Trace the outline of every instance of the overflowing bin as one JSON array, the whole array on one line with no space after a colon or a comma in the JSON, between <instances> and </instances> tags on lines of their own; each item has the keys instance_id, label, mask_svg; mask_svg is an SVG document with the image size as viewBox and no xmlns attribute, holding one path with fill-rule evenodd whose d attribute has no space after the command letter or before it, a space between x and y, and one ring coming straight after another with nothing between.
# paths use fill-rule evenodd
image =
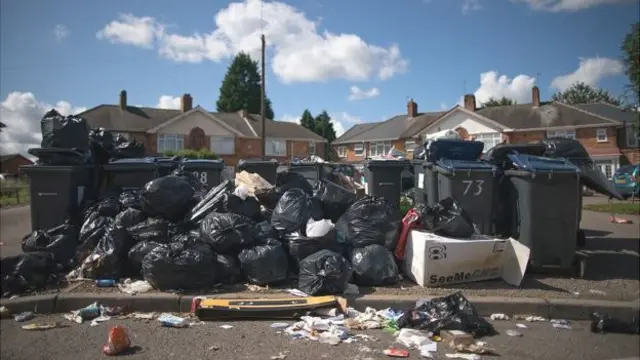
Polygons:
<instances>
[{"instance_id":1,"label":"overflowing bin","mask_svg":"<svg viewBox=\"0 0 640 360\"><path fill-rule=\"evenodd\" d=\"M531 249L530 262L533 267L547 267L551 266L569 269L573 268L576 252L579 225L581 190L580 169L563 159L553 159L515 153L508 156L517 169L505 171L505 200L511 207L511 236Z\"/></svg>"},{"instance_id":2,"label":"overflowing bin","mask_svg":"<svg viewBox=\"0 0 640 360\"><path fill-rule=\"evenodd\" d=\"M73 218L79 214L88 200L93 200L97 195L98 185L96 171L96 167L92 165L31 165L20 167L20 171L29 177L31 212L31 222L32 230L46 230L61 224L68 218Z\"/></svg>"},{"instance_id":3,"label":"overflowing bin","mask_svg":"<svg viewBox=\"0 0 640 360\"><path fill-rule=\"evenodd\" d=\"M410 164L408 160L368 160L364 167L365 178L366 180L365 193L373 196L385 198L392 206L399 207L400 198L402 190L402 172Z\"/></svg>"},{"instance_id":4,"label":"overflowing bin","mask_svg":"<svg viewBox=\"0 0 640 360\"><path fill-rule=\"evenodd\" d=\"M132 159L122 159L113 161L108 164L104 165L104 172L106 189L117 188L124 190L133 190L143 188L146 183L158 177L158 167L156 158L134 158Z\"/></svg>"},{"instance_id":5,"label":"overflowing bin","mask_svg":"<svg viewBox=\"0 0 640 360\"><path fill-rule=\"evenodd\" d=\"M205 189L210 189L217 186L221 183L221 173L224 168L224 164L223 160L212 160L190 159L185 159L180 163L184 168L185 171L192 172L201 182Z\"/></svg>"},{"instance_id":6,"label":"overflowing bin","mask_svg":"<svg viewBox=\"0 0 640 360\"><path fill-rule=\"evenodd\" d=\"M270 183L275 185L277 174L277 169L279 165L278 161L274 160L247 160L243 159L239 161L238 166L239 171L246 171L250 173L255 173L259 175Z\"/></svg>"}]
</instances>

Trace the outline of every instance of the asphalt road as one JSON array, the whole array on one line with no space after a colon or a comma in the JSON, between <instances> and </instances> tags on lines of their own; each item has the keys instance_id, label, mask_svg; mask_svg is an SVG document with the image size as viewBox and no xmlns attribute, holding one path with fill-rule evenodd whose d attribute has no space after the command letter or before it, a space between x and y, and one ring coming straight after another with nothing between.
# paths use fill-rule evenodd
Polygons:
<instances>
[{"instance_id":1,"label":"asphalt road","mask_svg":"<svg viewBox=\"0 0 640 360\"><path fill-rule=\"evenodd\" d=\"M353 333L365 333L374 337L377 341L362 341L334 346L306 340L295 340L270 327L271 322L211 322L182 329L161 327L156 321L114 320L92 327L88 323L80 324L71 323L59 315L36 318L28 323L59 321L68 327L44 331L26 331L19 328L21 324L10 319L1 321L1 337L0 358L7 360L27 359L32 360L98 359L103 358L102 348L106 341L108 329L115 324L123 325L128 329L134 350L124 358L141 359L267 359L281 353L285 355L287 360L302 359L340 359L359 360L388 358L381 352L394 343L394 338L390 333L380 330ZM578 360L628 359L640 356L640 341L637 335L608 334L604 335L591 333L587 322L574 323L571 330L554 329L550 323L525 323L530 328L517 330L523 333L523 337L510 337L503 333L509 329L516 329L514 321L493 322L500 335L481 339L497 350L501 358L518 360L549 359ZM443 344L439 344L436 359L445 359L445 353L454 353ZM411 350L410 358L416 359L421 358L416 350ZM234 328L222 329L221 324L230 324ZM403 346L395 344L399 349Z\"/></svg>"}]
</instances>

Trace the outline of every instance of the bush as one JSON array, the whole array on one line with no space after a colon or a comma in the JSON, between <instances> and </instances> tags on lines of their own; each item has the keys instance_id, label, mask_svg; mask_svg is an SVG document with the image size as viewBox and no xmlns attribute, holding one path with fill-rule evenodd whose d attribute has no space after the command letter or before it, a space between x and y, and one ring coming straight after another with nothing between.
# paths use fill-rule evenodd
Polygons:
<instances>
[{"instance_id":1,"label":"bush","mask_svg":"<svg viewBox=\"0 0 640 360\"><path fill-rule=\"evenodd\" d=\"M201 159L214 160L219 159L217 155L208 149L202 148L204 149L197 150L189 149L185 149L177 151L168 151L164 152L164 155L169 157L178 156L189 159Z\"/></svg>"}]
</instances>

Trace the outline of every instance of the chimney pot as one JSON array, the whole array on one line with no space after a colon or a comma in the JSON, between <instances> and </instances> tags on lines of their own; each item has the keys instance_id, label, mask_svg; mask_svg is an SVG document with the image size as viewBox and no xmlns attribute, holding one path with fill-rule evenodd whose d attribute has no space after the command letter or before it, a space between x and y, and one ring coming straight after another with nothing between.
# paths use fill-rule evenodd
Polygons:
<instances>
[{"instance_id":1,"label":"chimney pot","mask_svg":"<svg viewBox=\"0 0 640 360\"><path fill-rule=\"evenodd\" d=\"M476 100L474 95L472 94L466 94L464 97L464 106L467 110L474 111L476 110Z\"/></svg>"},{"instance_id":2,"label":"chimney pot","mask_svg":"<svg viewBox=\"0 0 640 360\"><path fill-rule=\"evenodd\" d=\"M190 94L187 93L183 95L181 99L181 110L182 112L186 112L192 109L192 106L193 100Z\"/></svg>"},{"instance_id":3,"label":"chimney pot","mask_svg":"<svg viewBox=\"0 0 640 360\"><path fill-rule=\"evenodd\" d=\"M119 101L119 105L120 109L125 110L126 110L127 106L127 94L126 90L121 90L120 95Z\"/></svg>"},{"instance_id":4,"label":"chimney pot","mask_svg":"<svg viewBox=\"0 0 640 360\"><path fill-rule=\"evenodd\" d=\"M536 86L535 85L532 89L532 105L535 107L539 107L540 105L540 92L538 87Z\"/></svg>"},{"instance_id":5,"label":"chimney pot","mask_svg":"<svg viewBox=\"0 0 640 360\"><path fill-rule=\"evenodd\" d=\"M412 99L410 99L407 105L407 113L409 118L413 118L417 116L418 112L418 104Z\"/></svg>"}]
</instances>

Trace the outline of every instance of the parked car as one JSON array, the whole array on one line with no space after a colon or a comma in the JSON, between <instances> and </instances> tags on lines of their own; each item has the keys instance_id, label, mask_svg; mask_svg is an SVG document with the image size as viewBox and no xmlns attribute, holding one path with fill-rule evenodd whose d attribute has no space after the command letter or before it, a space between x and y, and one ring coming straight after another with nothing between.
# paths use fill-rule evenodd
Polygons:
<instances>
[{"instance_id":1,"label":"parked car","mask_svg":"<svg viewBox=\"0 0 640 360\"><path fill-rule=\"evenodd\" d=\"M640 164L634 164L621 167L617 169L613 177L613 182L616 189L626 198L630 197L635 194L636 197L640 197Z\"/></svg>"}]
</instances>

